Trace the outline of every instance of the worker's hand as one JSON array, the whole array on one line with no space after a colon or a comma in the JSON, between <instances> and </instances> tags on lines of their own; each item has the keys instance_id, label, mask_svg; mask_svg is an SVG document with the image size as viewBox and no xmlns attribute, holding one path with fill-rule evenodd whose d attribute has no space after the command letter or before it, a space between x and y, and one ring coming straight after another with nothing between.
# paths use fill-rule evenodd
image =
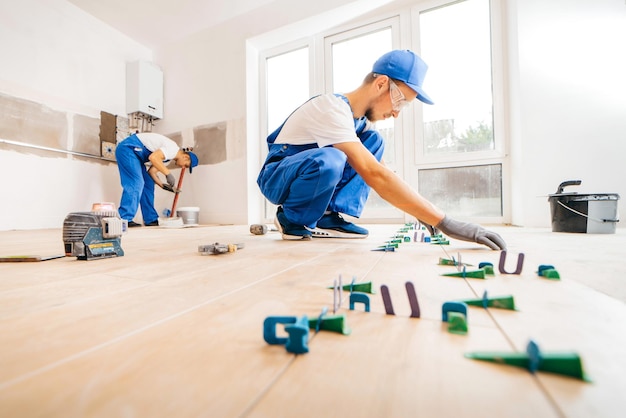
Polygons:
<instances>
[{"instance_id":1,"label":"worker's hand","mask_svg":"<svg viewBox=\"0 0 626 418\"><path fill-rule=\"evenodd\" d=\"M176 190L172 185L166 183L161 186L164 190L175 193L177 192L177 188Z\"/></svg>"},{"instance_id":2,"label":"worker's hand","mask_svg":"<svg viewBox=\"0 0 626 418\"><path fill-rule=\"evenodd\" d=\"M166 180L170 187L171 186L173 188L175 183L175 179L173 175L170 173L166 175Z\"/></svg>"},{"instance_id":3,"label":"worker's hand","mask_svg":"<svg viewBox=\"0 0 626 418\"><path fill-rule=\"evenodd\" d=\"M506 250L506 242L496 233L485 229L481 226L476 224L457 221L447 216L445 216L443 220L435 226L445 234L453 238L466 241L470 241L485 245L494 250Z\"/></svg>"},{"instance_id":4,"label":"worker's hand","mask_svg":"<svg viewBox=\"0 0 626 418\"><path fill-rule=\"evenodd\" d=\"M431 237L439 234L439 231L434 227L428 224L421 221L419 221L421 225L423 225L429 232L431 236Z\"/></svg>"}]
</instances>

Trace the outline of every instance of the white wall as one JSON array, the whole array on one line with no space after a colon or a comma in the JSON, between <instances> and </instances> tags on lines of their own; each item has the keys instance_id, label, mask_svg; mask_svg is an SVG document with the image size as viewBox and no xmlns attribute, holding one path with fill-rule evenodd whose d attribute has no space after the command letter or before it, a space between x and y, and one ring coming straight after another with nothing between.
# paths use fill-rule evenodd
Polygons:
<instances>
[{"instance_id":1,"label":"white wall","mask_svg":"<svg viewBox=\"0 0 626 418\"><path fill-rule=\"evenodd\" d=\"M153 52L131 40L63 0L21 0L0 2L0 92L46 105L51 108L68 113L68 121L74 113L99 118L101 110L114 114L125 115L125 61L140 59L151 60ZM60 228L67 213L75 211L90 210L93 202L119 202L121 191L116 165L74 158L58 153L47 153L45 157L26 148L15 148L15 152L6 148L0 151L0 158L6 188L0 207L0 230L46 228ZM62 142L71 143L71 138L62 138Z\"/></svg>"},{"instance_id":2,"label":"white wall","mask_svg":"<svg viewBox=\"0 0 626 418\"><path fill-rule=\"evenodd\" d=\"M555 193L558 185L565 180L575 179L582 180L582 185L565 189L582 193L619 193L622 199L626 198L626 94L626 4L620 0L508 0L508 6L510 19L508 27L510 63L511 107L513 178L513 223L526 226L550 226L548 194ZM618 203L621 220L626 221L626 203L621 199ZM617 227L625 227L624 221Z\"/></svg>"}]
</instances>

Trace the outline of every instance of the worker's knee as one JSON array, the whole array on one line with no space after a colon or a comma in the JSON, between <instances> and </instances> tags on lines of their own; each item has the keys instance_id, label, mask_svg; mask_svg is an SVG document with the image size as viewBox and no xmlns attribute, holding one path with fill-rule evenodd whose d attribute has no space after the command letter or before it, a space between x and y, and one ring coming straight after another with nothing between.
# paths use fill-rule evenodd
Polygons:
<instances>
[{"instance_id":1,"label":"worker's knee","mask_svg":"<svg viewBox=\"0 0 626 418\"><path fill-rule=\"evenodd\" d=\"M343 174L347 160L347 156L341 151L331 147L320 149L321 153L315 160L318 166L320 176L328 183L338 183Z\"/></svg>"}]
</instances>

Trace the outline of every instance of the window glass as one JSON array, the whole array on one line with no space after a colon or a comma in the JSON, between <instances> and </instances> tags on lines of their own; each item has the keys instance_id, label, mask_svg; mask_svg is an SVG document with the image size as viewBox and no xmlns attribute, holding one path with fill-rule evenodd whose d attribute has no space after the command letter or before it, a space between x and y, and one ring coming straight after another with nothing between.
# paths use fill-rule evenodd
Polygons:
<instances>
[{"instance_id":1,"label":"window glass","mask_svg":"<svg viewBox=\"0 0 626 418\"><path fill-rule=\"evenodd\" d=\"M272 132L281 125L288 116L299 106L309 99L309 48L303 48L268 58L266 67L267 75L267 113L268 133Z\"/></svg>"},{"instance_id":2,"label":"window glass","mask_svg":"<svg viewBox=\"0 0 626 418\"><path fill-rule=\"evenodd\" d=\"M494 150L492 83L489 0L466 0L437 8L421 12L419 18L421 54L430 67L423 86L435 103L435 106L423 106L423 155L463 153Z\"/></svg>"},{"instance_id":3,"label":"window glass","mask_svg":"<svg viewBox=\"0 0 626 418\"><path fill-rule=\"evenodd\" d=\"M501 199L502 191L502 164L500 164L419 170L419 189L421 194L451 216L468 217L498 217L502 215L502 203Z\"/></svg>"}]
</instances>

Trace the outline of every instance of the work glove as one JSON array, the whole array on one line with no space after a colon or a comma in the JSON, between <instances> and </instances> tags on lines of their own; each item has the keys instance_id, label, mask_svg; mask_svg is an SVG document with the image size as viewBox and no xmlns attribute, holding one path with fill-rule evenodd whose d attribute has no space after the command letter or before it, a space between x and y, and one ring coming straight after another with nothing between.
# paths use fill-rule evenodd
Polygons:
<instances>
[{"instance_id":1,"label":"work glove","mask_svg":"<svg viewBox=\"0 0 626 418\"><path fill-rule=\"evenodd\" d=\"M166 180L170 187L171 186L173 188L175 183L175 179L173 175L170 173L166 175Z\"/></svg>"},{"instance_id":2,"label":"work glove","mask_svg":"<svg viewBox=\"0 0 626 418\"><path fill-rule=\"evenodd\" d=\"M162 185L162 188L167 191L175 193L175 190L173 186L169 184L166 183Z\"/></svg>"},{"instance_id":3,"label":"work glove","mask_svg":"<svg viewBox=\"0 0 626 418\"><path fill-rule=\"evenodd\" d=\"M494 250L506 250L506 242L496 233L485 229L481 226L476 224L457 221L447 216L445 216L443 220L435 227L448 236L456 239L474 242L485 245Z\"/></svg>"}]
</instances>

